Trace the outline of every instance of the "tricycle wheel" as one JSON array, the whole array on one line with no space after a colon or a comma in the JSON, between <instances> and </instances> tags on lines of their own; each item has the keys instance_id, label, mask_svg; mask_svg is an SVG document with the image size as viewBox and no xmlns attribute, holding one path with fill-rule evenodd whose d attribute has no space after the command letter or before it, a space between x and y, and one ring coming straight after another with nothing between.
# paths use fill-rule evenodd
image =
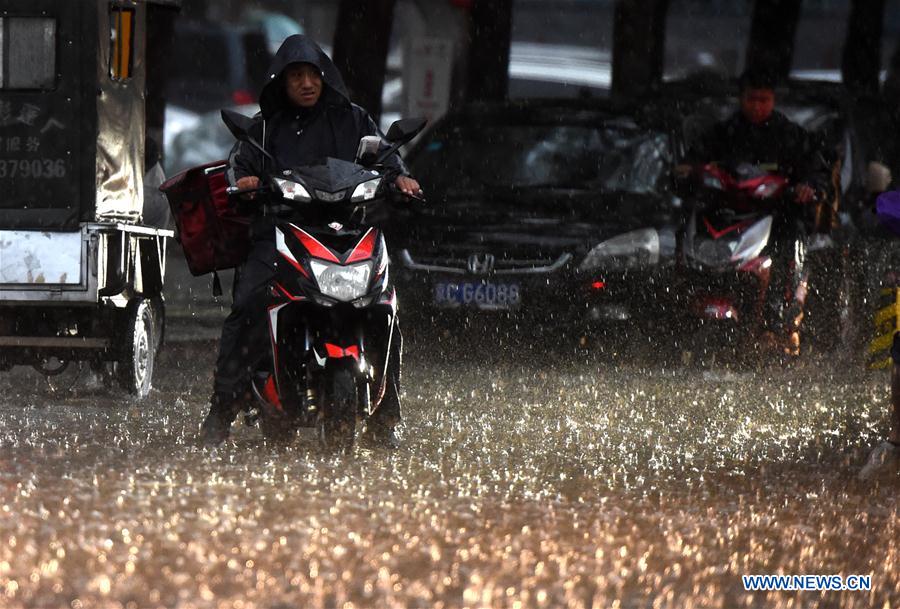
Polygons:
<instances>
[{"instance_id":1,"label":"tricycle wheel","mask_svg":"<svg viewBox=\"0 0 900 609\"><path fill-rule=\"evenodd\" d=\"M40 359L42 360L33 364L33 368L46 376L50 377L59 375L66 371L71 363L67 360L64 360L54 357Z\"/></svg>"},{"instance_id":2,"label":"tricycle wheel","mask_svg":"<svg viewBox=\"0 0 900 609\"><path fill-rule=\"evenodd\" d=\"M165 334L166 330L165 307L165 302L162 296L157 296L151 300L154 316L155 341L156 349L156 356L161 351L166 338Z\"/></svg>"},{"instance_id":3,"label":"tricycle wheel","mask_svg":"<svg viewBox=\"0 0 900 609\"><path fill-rule=\"evenodd\" d=\"M130 393L140 399L146 397L150 391L157 349L156 344L157 336L153 308L149 300L138 298L131 302L126 309L126 313L122 330L123 347L117 363L117 371L120 384Z\"/></svg>"}]
</instances>

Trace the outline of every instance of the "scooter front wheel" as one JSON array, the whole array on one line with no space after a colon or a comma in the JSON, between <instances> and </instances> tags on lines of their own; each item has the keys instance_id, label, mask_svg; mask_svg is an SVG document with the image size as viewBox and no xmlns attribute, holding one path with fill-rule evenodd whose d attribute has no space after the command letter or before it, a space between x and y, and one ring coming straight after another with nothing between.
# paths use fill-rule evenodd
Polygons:
<instances>
[{"instance_id":1,"label":"scooter front wheel","mask_svg":"<svg viewBox=\"0 0 900 609\"><path fill-rule=\"evenodd\" d=\"M348 452L352 450L355 440L356 424L358 405L358 393L356 385L356 379L351 370L344 368L331 369L326 375L323 384L322 406L317 424L318 439L325 450Z\"/></svg>"}]
</instances>

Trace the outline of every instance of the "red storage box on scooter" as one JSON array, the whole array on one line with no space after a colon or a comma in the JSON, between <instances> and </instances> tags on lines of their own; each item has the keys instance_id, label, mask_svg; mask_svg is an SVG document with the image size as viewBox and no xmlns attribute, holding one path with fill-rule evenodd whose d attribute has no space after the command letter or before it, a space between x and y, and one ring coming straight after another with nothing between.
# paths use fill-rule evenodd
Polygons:
<instances>
[{"instance_id":1,"label":"red storage box on scooter","mask_svg":"<svg viewBox=\"0 0 900 609\"><path fill-rule=\"evenodd\" d=\"M249 249L249 218L239 213L229 198L226 191L228 184L226 176L227 164L222 160L186 170L165 182L159 189L167 196L177 226L177 237L183 248L189 269L195 276L239 266L246 259Z\"/></svg>"}]
</instances>

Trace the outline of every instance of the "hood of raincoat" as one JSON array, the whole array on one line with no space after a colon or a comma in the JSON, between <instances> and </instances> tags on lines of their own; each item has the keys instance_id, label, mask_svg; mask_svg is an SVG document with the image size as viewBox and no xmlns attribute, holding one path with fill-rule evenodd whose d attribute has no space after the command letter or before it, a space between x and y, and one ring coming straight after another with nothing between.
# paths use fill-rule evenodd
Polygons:
<instances>
[{"instance_id":1,"label":"hood of raincoat","mask_svg":"<svg viewBox=\"0 0 900 609\"><path fill-rule=\"evenodd\" d=\"M319 103L342 104L350 104L349 95L340 72L321 47L308 36L297 34L286 38L276 53L267 73L267 82L263 87L260 94L260 106L263 116L267 119L280 110L290 106L285 90L282 73L287 66L293 63L309 63L317 67L322 74L323 90Z\"/></svg>"}]
</instances>

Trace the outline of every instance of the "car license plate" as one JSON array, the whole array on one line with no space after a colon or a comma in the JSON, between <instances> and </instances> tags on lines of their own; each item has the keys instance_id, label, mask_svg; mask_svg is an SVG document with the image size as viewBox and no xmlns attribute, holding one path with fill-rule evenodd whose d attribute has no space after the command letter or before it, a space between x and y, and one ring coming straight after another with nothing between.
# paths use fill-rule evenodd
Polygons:
<instances>
[{"instance_id":1,"label":"car license plate","mask_svg":"<svg viewBox=\"0 0 900 609\"><path fill-rule=\"evenodd\" d=\"M519 283L503 283L482 281L480 282L435 282L434 287L434 301L436 305L444 307L474 306L481 309L487 309L502 310L516 308L521 304L521 295Z\"/></svg>"}]
</instances>

